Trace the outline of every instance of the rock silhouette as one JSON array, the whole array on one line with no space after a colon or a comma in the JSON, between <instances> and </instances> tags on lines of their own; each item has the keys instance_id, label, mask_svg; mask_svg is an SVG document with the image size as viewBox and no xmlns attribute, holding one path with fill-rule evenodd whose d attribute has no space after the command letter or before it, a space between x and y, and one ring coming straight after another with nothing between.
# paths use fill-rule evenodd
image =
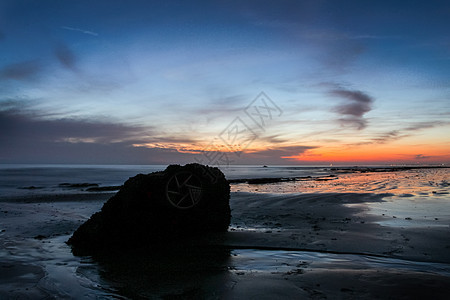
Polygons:
<instances>
[{"instance_id":1,"label":"rock silhouette","mask_svg":"<svg viewBox=\"0 0 450 300\"><path fill-rule=\"evenodd\" d=\"M224 175L219 169L198 164L189 164L184 166L176 165L170 165L163 171L146 174L139 174L127 180L119 191L105 203L100 212L96 213L76 230L67 243L72 246L74 254L85 255L108 249L117 249L141 246L158 246L176 243L188 240L192 237L205 234L209 232L225 232L230 224L231 215L229 206L230 190L229 184Z\"/></svg>"}]
</instances>

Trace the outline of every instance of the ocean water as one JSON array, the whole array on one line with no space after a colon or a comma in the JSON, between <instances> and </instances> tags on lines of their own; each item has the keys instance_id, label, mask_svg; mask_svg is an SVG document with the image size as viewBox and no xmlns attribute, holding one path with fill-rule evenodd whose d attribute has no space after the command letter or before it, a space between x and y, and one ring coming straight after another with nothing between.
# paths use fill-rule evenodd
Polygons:
<instances>
[{"instance_id":1,"label":"ocean water","mask_svg":"<svg viewBox=\"0 0 450 300\"><path fill-rule=\"evenodd\" d=\"M449 183L450 179L450 168L415 169L384 172L380 172L380 167L374 168L374 172L361 171L364 167L356 169L336 168L321 166L274 166L232 165L221 168L228 180L264 178L274 178L297 179L264 184L234 183L230 186L232 191L259 193L319 193L354 192L391 193L400 197L433 197L448 198L450 191ZM90 193L87 188L94 187L103 187L120 186L129 178L140 173L145 174L166 169L167 165L0 165L0 198L39 195L45 194L78 193Z\"/></svg>"},{"instance_id":2,"label":"ocean water","mask_svg":"<svg viewBox=\"0 0 450 300\"><path fill-rule=\"evenodd\" d=\"M156 171L163 170L166 166L149 165L151 166L103 165L0 165L0 197L37 195L42 194L75 193L85 192L86 188L82 187L77 188L72 185L79 184L96 184L99 186L111 186L122 185L128 178L140 173L148 173Z\"/></svg>"},{"instance_id":3,"label":"ocean water","mask_svg":"<svg viewBox=\"0 0 450 300\"><path fill-rule=\"evenodd\" d=\"M87 188L94 186L102 187L122 185L127 179L140 173L145 174L163 170L168 166L164 165L0 165L0 197L15 197L44 194L73 193L80 193L87 192ZM309 167L275 166L268 167L258 166L227 166L222 169L228 179L255 178L320 176L327 173L326 168L322 167Z\"/></svg>"}]
</instances>

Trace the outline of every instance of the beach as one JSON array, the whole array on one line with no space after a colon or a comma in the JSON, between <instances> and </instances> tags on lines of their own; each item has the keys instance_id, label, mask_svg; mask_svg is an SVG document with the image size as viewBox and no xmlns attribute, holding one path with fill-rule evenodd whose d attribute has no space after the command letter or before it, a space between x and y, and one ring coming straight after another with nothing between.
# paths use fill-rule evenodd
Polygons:
<instances>
[{"instance_id":1,"label":"beach","mask_svg":"<svg viewBox=\"0 0 450 300\"><path fill-rule=\"evenodd\" d=\"M20 195L9 196L3 194L0 200L0 299L76 299L80 298L115 299L308 299L446 299L450 291L450 197L448 183L449 169L420 169L405 170L326 170L291 175L291 169L271 173L271 178L292 178L257 184L242 180L231 184L231 198L232 220L228 232L201 237L197 240L198 244L187 252L177 250L149 253L144 249L134 249L128 252L114 253L102 259L74 256L66 242L77 228L102 206L115 192L86 192L86 186L70 192L30 193L30 188ZM226 177L245 179L241 169ZM264 170L264 178L271 171Z\"/></svg>"}]
</instances>

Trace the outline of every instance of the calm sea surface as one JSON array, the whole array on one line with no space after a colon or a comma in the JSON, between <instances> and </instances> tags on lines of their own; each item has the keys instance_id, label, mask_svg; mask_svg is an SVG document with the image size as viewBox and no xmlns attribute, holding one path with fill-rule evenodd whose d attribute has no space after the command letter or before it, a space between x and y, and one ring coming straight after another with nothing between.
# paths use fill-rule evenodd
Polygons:
<instances>
[{"instance_id":1,"label":"calm sea surface","mask_svg":"<svg viewBox=\"0 0 450 300\"><path fill-rule=\"evenodd\" d=\"M73 185L82 184L95 184L100 187L109 186L118 186L123 184L128 178L140 173L145 174L163 170L168 166L164 165L0 165L0 197L43 194L66 193L77 193L86 191L86 185L78 188ZM328 173L324 167L303 167L283 166L266 168L261 166L228 166L222 169L228 179L272 177L319 176Z\"/></svg>"},{"instance_id":2,"label":"calm sea surface","mask_svg":"<svg viewBox=\"0 0 450 300\"><path fill-rule=\"evenodd\" d=\"M293 193L316 192L360 192L391 193L401 195L405 197L424 196L448 197L450 169L418 169L390 172L346 172L322 166L271 166L267 167L259 166L240 165L221 168L228 179L259 178L303 178L299 180L279 183L259 184L232 184L232 191L237 191L257 193ZM87 188L91 186L105 187L122 185L128 178L140 173L145 174L166 169L166 165L0 165L0 197L21 196L62 193L88 193Z\"/></svg>"}]
</instances>

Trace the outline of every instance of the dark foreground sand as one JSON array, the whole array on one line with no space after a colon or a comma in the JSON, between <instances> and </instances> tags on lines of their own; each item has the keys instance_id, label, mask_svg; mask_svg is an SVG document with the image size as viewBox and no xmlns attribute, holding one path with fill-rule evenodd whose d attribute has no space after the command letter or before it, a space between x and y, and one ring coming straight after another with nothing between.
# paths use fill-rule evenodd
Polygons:
<instances>
[{"instance_id":1,"label":"dark foreground sand","mask_svg":"<svg viewBox=\"0 0 450 300\"><path fill-rule=\"evenodd\" d=\"M97 260L87 257L74 257L65 242L75 229L101 207L111 194L97 194L14 199L14 202L3 199L0 205L0 299L110 299L144 298L183 299L424 299L447 299L450 292L450 230L448 220L428 215L430 222L427 226L402 226L405 219L399 220L399 226L382 226L383 221L394 219L387 209L382 215L367 214L368 207L374 203L383 204L383 194L361 193L327 193L287 195L257 194L235 192L231 196L232 225L228 233L199 240L202 246L185 249L172 249L157 253L148 253L144 248L128 253L114 253Z\"/></svg>"}]
</instances>

